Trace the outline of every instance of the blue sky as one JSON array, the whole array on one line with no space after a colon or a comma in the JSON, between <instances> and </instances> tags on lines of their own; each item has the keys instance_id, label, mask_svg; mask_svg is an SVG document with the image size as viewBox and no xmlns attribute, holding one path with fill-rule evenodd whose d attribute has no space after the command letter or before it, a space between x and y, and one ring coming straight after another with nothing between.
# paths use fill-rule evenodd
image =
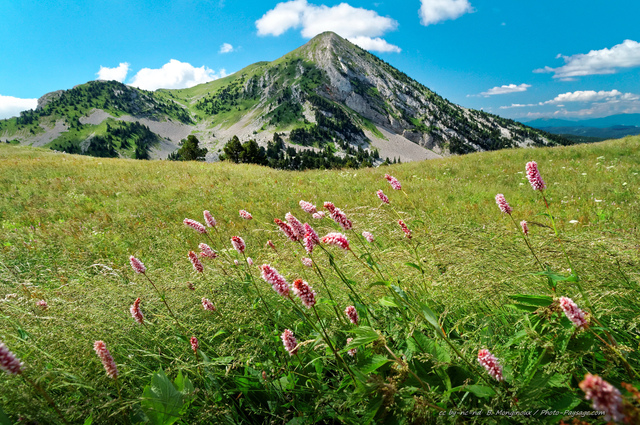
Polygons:
<instances>
[{"instance_id":1,"label":"blue sky","mask_svg":"<svg viewBox=\"0 0 640 425\"><path fill-rule=\"evenodd\" d=\"M560 118L591 118L620 113L640 113L640 4L637 0L583 1L445 0L362 1L298 0L289 1L177 0L68 0L61 2L26 0L0 0L0 119L35 106L35 99L48 92L67 88L102 77L149 89L187 87L227 75L255 62L273 60L302 45L316 34L329 29L357 43L449 100L466 107L479 109L522 121L549 116Z\"/></svg>"}]
</instances>

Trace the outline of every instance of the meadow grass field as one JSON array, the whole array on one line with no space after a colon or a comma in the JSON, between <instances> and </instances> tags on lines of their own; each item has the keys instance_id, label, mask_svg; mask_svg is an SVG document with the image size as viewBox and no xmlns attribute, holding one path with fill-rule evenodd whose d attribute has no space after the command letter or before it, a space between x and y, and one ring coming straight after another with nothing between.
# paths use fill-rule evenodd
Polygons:
<instances>
[{"instance_id":1,"label":"meadow grass field","mask_svg":"<svg viewBox=\"0 0 640 425\"><path fill-rule=\"evenodd\" d=\"M0 145L0 319L1 363L16 357L24 364L0 375L0 424L19 423L284 424L329 423L365 424L478 423L572 423L606 423L608 419L638 423L640 371L640 237L640 136L569 147L505 150L369 169L289 172L248 165L93 158L5 144ZM337 232L348 238L349 250L331 244L331 237L307 253L301 241L290 241L274 222L289 213L312 226L320 237ZM262 276L270 265L291 284L299 278L313 287L315 305L308 309L297 295L281 296ZM524 168L529 161L536 161L547 189L533 191ZM197 272L187 253L200 253L199 243L206 243L219 254L215 259L200 257L204 272ZM324 202L334 203L354 225L347 231L330 218ZM209 210L217 223L202 233L182 223L186 217L204 224L203 211ZM592 405L604 383L586 374L597 375L616 388L595 410ZM586 314L579 326L564 313L568 297ZM316 205L327 217L317 220L300 208L301 199ZM513 211L507 215L496 205L495 194L503 194ZM130 308L139 297L144 324L133 319ZM143 263L147 271L137 274L130 263L131 255ZM230 238L241 236L247 249L234 250ZM351 305L359 315L357 325L343 312ZM393 190L384 174L395 176L403 189ZM102 340L113 359L111 363L102 346L94 351L94 342ZM530 233L525 237L519 223L526 219ZM216 310L203 309L203 297L211 301ZM383 190L391 203L381 202L376 191ZM251 212L252 220L240 218L239 209ZM411 230L411 239L402 230L399 219ZM375 241L367 242L361 232L371 232ZM312 267L304 266L302 258L312 258Z\"/></svg>"}]
</instances>

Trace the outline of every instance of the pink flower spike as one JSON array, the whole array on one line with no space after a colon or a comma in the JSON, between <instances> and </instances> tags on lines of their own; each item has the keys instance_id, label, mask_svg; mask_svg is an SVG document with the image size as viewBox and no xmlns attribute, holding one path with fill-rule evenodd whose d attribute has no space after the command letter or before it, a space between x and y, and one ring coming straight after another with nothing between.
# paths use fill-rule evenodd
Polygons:
<instances>
[{"instance_id":1,"label":"pink flower spike","mask_svg":"<svg viewBox=\"0 0 640 425\"><path fill-rule=\"evenodd\" d=\"M8 349L4 343L0 342L0 369L4 371L9 374L18 374L22 373L23 363Z\"/></svg>"},{"instance_id":2,"label":"pink flower spike","mask_svg":"<svg viewBox=\"0 0 640 425\"><path fill-rule=\"evenodd\" d=\"M134 271L137 273L143 274L146 273L146 268L141 261L134 257L135 256L130 256L130 263Z\"/></svg>"},{"instance_id":3,"label":"pink flower spike","mask_svg":"<svg viewBox=\"0 0 640 425\"><path fill-rule=\"evenodd\" d=\"M212 302L208 299L204 297L203 297L201 302L204 309L204 310L209 311L216 311L216 309Z\"/></svg>"},{"instance_id":4,"label":"pink flower spike","mask_svg":"<svg viewBox=\"0 0 640 425\"><path fill-rule=\"evenodd\" d=\"M377 193L377 195L383 203L389 204L390 202L388 197L384 194L382 190L378 190Z\"/></svg>"},{"instance_id":5,"label":"pink flower spike","mask_svg":"<svg viewBox=\"0 0 640 425\"><path fill-rule=\"evenodd\" d=\"M599 411L605 411L604 419L608 421L612 419L617 422L624 419L624 415L622 411L622 397L620 391L598 376L587 373L583 381L579 383L579 387L585 392L585 398L592 401L594 410Z\"/></svg>"},{"instance_id":6,"label":"pink flower spike","mask_svg":"<svg viewBox=\"0 0 640 425\"><path fill-rule=\"evenodd\" d=\"M275 251L277 251L275 246L271 240L268 240L266 244L267 247L269 247Z\"/></svg>"},{"instance_id":7,"label":"pink flower spike","mask_svg":"<svg viewBox=\"0 0 640 425\"><path fill-rule=\"evenodd\" d=\"M144 316L142 312L141 313L140 305L141 299L138 297L130 308L130 312L132 317L136 322L140 324L144 324Z\"/></svg>"},{"instance_id":8,"label":"pink flower spike","mask_svg":"<svg viewBox=\"0 0 640 425\"><path fill-rule=\"evenodd\" d=\"M298 348L296 339L292 331L285 329L281 336L282 341L285 348L291 356L297 354Z\"/></svg>"},{"instance_id":9,"label":"pink flower spike","mask_svg":"<svg viewBox=\"0 0 640 425\"><path fill-rule=\"evenodd\" d=\"M199 248L201 251L200 255L207 258L214 259L218 257L218 255L211 247L204 243L199 243Z\"/></svg>"},{"instance_id":10,"label":"pink flower spike","mask_svg":"<svg viewBox=\"0 0 640 425\"><path fill-rule=\"evenodd\" d=\"M356 347L351 349L346 353L352 357L353 357L356 355L357 351ZM347 345L354 339L352 338L347 338Z\"/></svg>"},{"instance_id":11,"label":"pink flower spike","mask_svg":"<svg viewBox=\"0 0 640 425\"><path fill-rule=\"evenodd\" d=\"M262 277L267 283L271 284L273 289L279 294L284 297L289 297L290 288L288 283L283 276L278 273L276 269L267 264L263 264L260 268Z\"/></svg>"},{"instance_id":12,"label":"pink flower spike","mask_svg":"<svg viewBox=\"0 0 640 425\"><path fill-rule=\"evenodd\" d=\"M245 210L239 210L239 213L240 217L246 220L250 220L253 218L251 214Z\"/></svg>"},{"instance_id":13,"label":"pink flower spike","mask_svg":"<svg viewBox=\"0 0 640 425\"><path fill-rule=\"evenodd\" d=\"M412 233L411 231L402 220L398 220L398 223L401 227L407 238L410 239L412 238Z\"/></svg>"},{"instance_id":14,"label":"pink flower spike","mask_svg":"<svg viewBox=\"0 0 640 425\"><path fill-rule=\"evenodd\" d=\"M191 219L186 218L183 220L183 224L194 229L195 230L199 233L202 234L206 233L206 229L204 225L196 221Z\"/></svg>"},{"instance_id":15,"label":"pink flower spike","mask_svg":"<svg viewBox=\"0 0 640 425\"><path fill-rule=\"evenodd\" d=\"M357 311L355 307L353 306L349 306L345 309L345 313L349 319L351 323L357 326L359 321L359 316Z\"/></svg>"},{"instance_id":16,"label":"pink flower spike","mask_svg":"<svg viewBox=\"0 0 640 425\"><path fill-rule=\"evenodd\" d=\"M395 190L401 190L401 185L399 181L394 177L389 175L390 174L385 174L385 179L390 183L391 187Z\"/></svg>"},{"instance_id":17,"label":"pink flower spike","mask_svg":"<svg viewBox=\"0 0 640 425\"><path fill-rule=\"evenodd\" d=\"M301 279L298 279L293 282L293 291L295 295L299 297L303 305L308 309L313 307L316 303L316 294L313 290L309 285L309 284Z\"/></svg>"},{"instance_id":18,"label":"pink flower spike","mask_svg":"<svg viewBox=\"0 0 640 425\"><path fill-rule=\"evenodd\" d=\"M43 310L47 310L48 309L48 305L46 301L44 300L40 300L36 302L36 306L42 308Z\"/></svg>"},{"instance_id":19,"label":"pink flower spike","mask_svg":"<svg viewBox=\"0 0 640 425\"><path fill-rule=\"evenodd\" d=\"M237 236L233 236L231 239L232 244L234 248L239 254L243 255L246 248L246 247L245 243L241 237Z\"/></svg>"},{"instance_id":20,"label":"pink flower spike","mask_svg":"<svg viewBox=\"0 0 640 425\"><path fill-rule=\"evenodd\" d=\"M301 259L302 264L307 267L311 267L313 266L313 262L311 258L307 258L305 257Z\"/></svg>"},{"instance_id":21,"label":"pink flower spike","mask_svg":"<svg viewBox=\"0 0 640 425\"><path fill-rule=\"evenodd\" d=\"M303 211L304 211L310 214L314 214L318 212L316 206L309 202L303 201L305 200L300 200L299 204Z\"/></svg>"},{"instance_id":22,"label":"pink flower spike","mask_svg":"<svg viewBox=\"0 0 640 425\"><path fill-rule=\"evenodd\" d=\"M362 235L368 242L373 243L374 241L374 236L369 232L364 231L363 233L362 231Z\"/></svg>"},{"instance_id":23,"label":"pink flower spike","mask_svg":"<svg viewBox=\"0 0 640 425\"><path fill-rule=\"evenodd\" d=\"M527 222L524 220L523 219L520 223L522 230L525 236L528 236L529 234L529 230Z\"/></svg>"},{"instance_id":24,"label":"pink flower spike","mask_svg":"<svg viewBox=\"0 0 640 425\"><path fill-rule=\"evenodd\" d=\"M273 221L279 226L280 230L292 241L295 242L299 240L290 225L277 218Z\"/></svg>"},{"instance_id":25,"label":"pink flower spike","mask_svg":"<svg viewBox=\"0 0 640 425\"><path fill-rule=\"evenodd\" d=\"M344 234L338 233L330 233L322 238L322 243L339 246L341 248L345 250L350 250L349 244L347 238Z\"/></svg>"},{"instance_id":26,"label":"pink flower spike","mask_svg":"<svg viewBox=\"0 0 640 425\"><path fill-rule=\"evenodd\" d=\"M495 197L496 202L502 212L510 215L512 213L512 209L507 202L503 194L497 194Z\"/></svg>"},{"instance_id":27,"label":"pink flower spike","mask_svg":"<svg viewBox=\"0 0 640 425\"><path fill-rule=\"evenodd\" d=\"M313 214L312 217L315 219L321 219L325 217L325 213L323 211L319 211L319 212Z\"/></svg>"},{"instance_id":28,"label":"pink flower spike","mask_svg":"<svg viewBox=\"0 0 640 425\"><path fill-rule=\"evenodd\" d=\"M190 251L189 250L188 257L191 262L193 266L195 271L201 273L205 270L204 269L202 264L195 253L196 252Z\"/></svg>"},{"instance_id":29,"label":"pink flower spike","mask_svg":"<svg viewBox=\"0 0 640 425\"><path fill-rule=\"evenodd\" d=\"M294 216L289 212L284 216L296 236L297 240L303 240L305 233L305 229L301 222Z\"/></svg>"},{"instance_id":30,"label":"pink flower spike","mask_svg":"<svg viewBox=\"0 0 640 425\"><path fill-rule=\"evenodd\" d=\"M492 354L486 349L481 349L478 353L478 361L487 371L493 378L500 382L504 380L502 373L502 367L499 363L496 357Z\"/></svg>"},{"instance_id":31,"label":"pink flower spike","mask_svg":"<svg viewBox=\"0 0 640 425\"><path fill-rule=\"evenodd\" d=\"M199 348L199 343L198 339L194 336L193 335L190 339L190 343L193 351L196 353Z\"/></svg>"},{"instance_id":32,"label":"pink flower spike","mask_svg":"<svg viewBox=\"0 0 640 425\"><path fill-rule=\"evenodd\" d=\"M565 297L560 297L559 302L560 306L564 312L566 316L576 327L581 328L585 328L587 325L587 321L585 317L585 313L576 305L574 301L569 298Z\"/></svg>"},{"instance_id":33,"label":"pink flower spike","mask_svg":"<svg viewBox=\"0 0 640 425\"><path fill-rule=\"evenodd\" d=\"M100 359L106 372L109 377L116 380L118 376L118 372L116 364L108 349L107 350L106 345L103 341L99 340L94 342L94 350Z\"/></svg>"},{"instance_id":34,"label":"pink flower spike","mask_svg":"<svg viewBox=\"0 0 640 425\"><path fill-rule=\"evenodd\" d=\"M239 261L238 260L234 260L234 265L238 266L239 265Z\"/></svg>"},{"instance_id":35,"label":"pink flower spike","mask_svg":"<svg viewBox=\"0 0 640 425\"><path fill-rule=\"evenodd\" d=\"M251 257L248 257L247 260L247 262L249 266L253 266L254 263Z\"/></svg>"},{"instance_id":36,"label":"pink flower spike","mask_svg":"<svg viewBox=\"0 0 640 425\"><path fill-rule=\"evenodd\" d=\"M325 206L330 212L329 214L331 218L345 230L348 230L352 228L352 222L347 218L345 213L341 210L333 205L333 204L329 202L325 202Z\"/></svg>"},{"instance_id":37,"label":"pink flower spike","mask_svg":"<svg viewBox=\"0 0 640 425\"><path fill-rule=\"evenodd\" d=\"M534 190L538 190L542 191L547 187L542 179L537 167L537 163L535 161L531 161L526 164L526 172L529 182Z\"/></svg>"},{"instance_id":38,"label":"pink flower spike","mask_svg":"<svg viewBox=\"0 0 640 425\"><path fill-rule=\"evenodd\" d=\"M205 222L208 227L215 227L217 223L216 222L216 221L209 211L208 210L204 210L206 211L203 211L203 214Z\"/></svg>"},{"instance_id":39,"label":"pink flower spike","mask_svg":"<svg viewBox=\"0 0 640 425\"><path fill-rule=\"evenodd\" d=\"M312 253L314 246L320 244L320 239L318 235L315 231L309 224L305 223L304 225L305 233L304 240L304 244L306 251L310 254Z\"/></svg>"}]
</instances>

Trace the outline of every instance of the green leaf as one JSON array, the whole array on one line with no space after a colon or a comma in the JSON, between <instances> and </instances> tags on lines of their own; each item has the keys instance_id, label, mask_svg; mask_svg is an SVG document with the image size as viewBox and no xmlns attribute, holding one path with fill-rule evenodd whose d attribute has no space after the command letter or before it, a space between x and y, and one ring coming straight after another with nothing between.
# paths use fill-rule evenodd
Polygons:
<instances>
[{"instance_id":1,"label":"green leaf","mask_svg":"<svg viewBox=\"0 0 640 425\"><path fill-rule=\"evenodd\" d=\"M519 294L514 295L509 295L509 298L513 299L513 300L523 304L531 305L535 306L544 307L550 306L553 302L553 298L549 296L527 295Z\"/></svg>"},{"instance_id":2,"label":"green leaf","mask_svg":"<svg viewBox=\"0 0 640 425\"><path fill-rule=\"evenodd\" d=\"M374 355L369 358L361 364L358 365L358 370L362 373L366 375L371 373L390 362L392 361L385 356L381 355Z\"/></svg>"},{"instance_id":3,"label":"green leaf","mask_svg":"<svg viewBox=\"0 0 640 425\"><path fill-rule=\"evenodd\" d=\"M486 386L478 385L462 385L464 386L459 386L451 389L450 392L455 392L466 391L470 392L476 396L482 398L488 398L493 396L497 393L491 388Z\"/></svg>"},{"instance_id":4,"label":"green leaf","mask_svg":"<svg viewBox=\"0 0 640 425\"><path fill-rule=\"evenodd\" d=\"M385 281L378 281L371 284L370 284L368 288L371 288L375 286L383 286L390 287L391 285L389 282Z\"/></svg>"},{"instance_id":5,"label":"green leaf","mask_svg":"<svg viewBox=\"0 0 640 425\"><path fill-rule=\"evenodd\" d=\"M377 331L367 326L361 326L351 331L349 331L357 335L353 339L343 350L344 353L350 349L376 341L379 337Z\"/></svg>"},{"instance_id":6,"label":"green leaf","mask_svg":"<svg viewBox=\"0 0 640 425\"><path fill-rule=\"evenodd\" d=\"M12 423L8 416L6 415L1 406L0 407L0 425L12 425ZM86 421L85 420L85 425L86 425Z\"/></svg>"},{"instance_id":7,"label":"green leaf","mask_svg":"<svg viewBox=\"0 0 640 425\"><path fill-rule=\"evenodd\" d=\"M378 396L372 399L369 403L361 420L361 424L371 424L374 419L378 411L381 407L383 403L383 399L382 395L378 395Z\"/></svg>"},{"instance_id":8,"label":"green leaf","mask_svg":"<svg viewBox=\"0 0 640 425\"><path fill-rule=\"evenodd\" d=\"M395 301L392 297L383 297L378 301L380 305L390 307L394 307L398 308L400 307Z\"/></svg>"},{"instance_id":9,"label":"green leaf","mask_svg":"<svg viewBox=\"0 0 640 425\"><path fill-rule=\"evenodd\" d=\"M185 394L174 386L162 369L152 375L150 385L145 386L141 404L144 411L153 425L170 425L178 421L183 413ZM180 373L176 381L179 379L179 385L184 391L190 388L190 392L193 392L193 388L188 380L183 380L182 376Z\"/></svg>"},{"instance_id":10,"label":"green leaf","mask_svg":"<svg viewBox=\"0 0 640 425\"><path fill-rule=\"evenodd\" d=\"M421 302L417 302L420 307L423 318L430 324L431 324L438 335L442 337L446 337L445 336L439 324L436 316L434 312L425 304Z\"/></svg>"},{"instance_id":11,"label":"green leaf","mask_svg":"<svg viewBox=\"0 0 640 425\"><path fill-rule=\"evenodd\" d=\"M416 269L422 273L423 271L422 267L414 263L408 262L405 263L405 265Z\"/></svg>"},{"instance_id":12,"label":"green leaf","mask_svg":"<svg viewBox=\"0 0 640 425\"><path fill-rule=\"evenodd\" d=\"M538 310L539 307L529 305L521 304L507 304L504 306L512 308L529 312L533 312L537 310Z\"/></svg>"}]
</instances>

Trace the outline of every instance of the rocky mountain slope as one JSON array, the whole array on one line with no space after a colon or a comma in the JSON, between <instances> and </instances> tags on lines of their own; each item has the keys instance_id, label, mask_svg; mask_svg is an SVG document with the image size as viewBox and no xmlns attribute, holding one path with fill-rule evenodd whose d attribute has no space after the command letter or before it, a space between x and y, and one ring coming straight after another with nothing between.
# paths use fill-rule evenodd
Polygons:
<instances>
[{"instance_id":1,"label":"rocky mountain slope","mask_svg":"<svg viewBox=\"0 0 640 425\"><path fill-rule=\"evenodd\" d=\"M66 91L53 92L42 97L36 110L22 113L20 117L0 121L0 139L78 153L95 155L164 158L189 134L194 134L209 151L208 160L215 160L223 145L235 135L242 140L254 139L264 147L278 132L289 145L301 149L331 149L345 155L354 147L378 151L380 158L398 158L403 161L420 160L448 155L521 146L564 144L566 140L500 117L453 104L383 61L329 31L317 36L303 46L272 62L259 62L227 77L188 89L149 92L112 81L93 81Z\"/></svg>"}]
</instances>

